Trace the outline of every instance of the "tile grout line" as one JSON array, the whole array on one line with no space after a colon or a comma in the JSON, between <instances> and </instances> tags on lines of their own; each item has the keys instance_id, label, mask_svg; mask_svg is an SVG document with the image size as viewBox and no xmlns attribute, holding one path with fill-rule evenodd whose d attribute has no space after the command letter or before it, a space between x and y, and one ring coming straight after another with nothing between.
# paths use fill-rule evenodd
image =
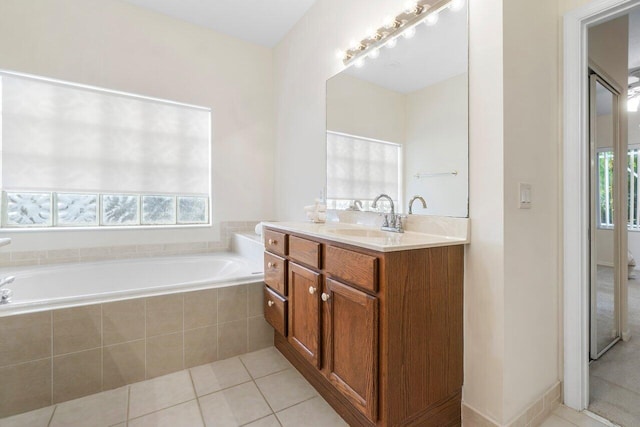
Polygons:
<instances>
[{"instance_id":1,"label":"tile grout line","mask_svg":"<svg viewBox=\"0 0 640 427\"><path fill-rule=\"evenodd\" d=\"M238 357L239 360L242 365L249 375L254 385L259 392L265 402L271 411L274 416L275 416L275 412L273 408L266 397L263 392L258 385L250 371L242 360L242 358Z\"/></svg>"},{"instance_id":2,"label":"tile grout line","mask_svg":"<svg viewBox=\"0 0 640 427\"><path fill-rule=\"evenodd\" d=\"M53 409L52 413L47 424L47 427L49 427L51 424L55 414L57 407L57 405L55 405Z\"/></svg>"},{"instance_id":3,"label":"tile grout line","mask_svg":"<svg viewBox=\"0 0 640 427\"><path fill-rule=\"evenodd\" d=\"M195 384L191 370L192 369L187 369L191 383L194 394L196 398L195 398L203 424L203 426L206 426L206 423L200 402L198 394L196 389Z\"/></svg>"},{"instance_id":4,"label":"tile grout line","mask_svg":"<svg viewBox=\"0 0 640 427\"><path fill-rule=\"evenodd\" d=\"M181 402L173 404L169 406L154 410L155 411L148 412L127 420L128 425L129 421L136 420L145 417L149 415L155 414L163 411L169 409L197 400L197 398L193 399L191 399Z\"/></svg>"},{"instance_id":5,"label":"tile grout line","mask_svg":"<svg viewBox=\"0 0 640 427\"><path fill-rule=\"evenodd\" d=\"M131 387L129 384L127 392L127 405L126 414L125 425L128 425L129 416L130 412L131 402Z\"/></svg>"}]
</instances>

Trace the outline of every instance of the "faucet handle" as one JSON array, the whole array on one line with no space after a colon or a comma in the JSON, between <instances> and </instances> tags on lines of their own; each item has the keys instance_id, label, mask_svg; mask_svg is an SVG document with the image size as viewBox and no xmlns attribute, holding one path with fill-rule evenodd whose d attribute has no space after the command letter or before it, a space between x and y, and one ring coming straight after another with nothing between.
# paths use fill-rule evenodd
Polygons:
<instances>
[{"instance_id":1,"label":"faucet handle","mask_svg":"<svg viewBox=\"0 0 640 427\"><path fill-rule=\"evenodd\" d=\"M384 220L383 221L382 227L389 227L389 215L387 214L379 214L379 216L383 216Z\"/></svg>"},{"instance_id":2,"label":"faucet handle","mask_svg":"<svg viewBox=\"0 0 640 427\"><path fill-rule=\"evenodd\" d=\"M0 287L13 283L15 279L15 276L7 276L5 277L0 279Z\"/></svg>"}]
</instances>

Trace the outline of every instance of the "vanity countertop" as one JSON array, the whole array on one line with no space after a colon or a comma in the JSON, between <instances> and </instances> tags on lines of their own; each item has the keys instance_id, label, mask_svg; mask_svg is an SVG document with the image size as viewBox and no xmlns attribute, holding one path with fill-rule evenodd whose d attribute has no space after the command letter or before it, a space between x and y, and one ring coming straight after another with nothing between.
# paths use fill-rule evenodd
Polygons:
<instances>
[{"instance_id":1,"label":"vanity countertop","mask_svg":"<svg viewBox=\"0 0 640 427\"><path fill-rule=\"evenodd\" d=\"M264 226L287 232L300 233L319 238L369 249L382 252L388 252L435 247L468 244L469 240L468 233L450 235L434 234L412 231L401 233L382 231L378 228L337 222L320 223L302 222L266 222Z\"/></svg>"}]
</instances>

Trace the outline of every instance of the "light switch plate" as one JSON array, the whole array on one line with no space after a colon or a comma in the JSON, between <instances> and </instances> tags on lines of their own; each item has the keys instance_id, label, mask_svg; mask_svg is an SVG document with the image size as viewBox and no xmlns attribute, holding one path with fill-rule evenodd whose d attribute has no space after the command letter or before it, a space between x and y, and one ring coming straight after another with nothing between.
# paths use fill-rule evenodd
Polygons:
<instances>
[{"instance_id":1,"label":"light switch plate","mask_svg":"<svg viewBox=\"0 0 640 427\"><path fill-rule=\"evenodd\" d=\"M519 183L519 209L531 209L532 199L531 195L532 193L532 188L531 184L523 183Z\"/></svg>"}]
</instances>

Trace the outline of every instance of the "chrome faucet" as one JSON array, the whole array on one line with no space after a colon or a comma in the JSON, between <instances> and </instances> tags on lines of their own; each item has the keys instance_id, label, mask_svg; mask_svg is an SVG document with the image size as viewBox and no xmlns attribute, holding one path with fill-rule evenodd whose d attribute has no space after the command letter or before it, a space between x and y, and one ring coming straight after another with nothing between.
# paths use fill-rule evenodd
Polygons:
<instances>
[{"instance_id":1,"label":"chrome faucet","mask_svg":"<svg viewBox=\"0 0 640 427\"><path fill-rule=\"evenodd\" d=\"M389 195L385 194L381 194L375 198L372 204L372 208L376 208L378 202L381 198L385 198L389 201L390 205L391 212L388 214L384 214L384 221L381 227L381 230L402 233L404 232L402 224L402 219L401 215L396 215L393 201Z\"/></svg>"},{"instance_id":2,"label":"chrome faucet","mask_svg":"<svg viewBox=\"0 0 640 427\"><path fill-rule=\"evenodd\" d=\"M10 302L13 294L12 290L8 289L0 289L0 304L6 304ZM15 276L7 276L3 278L0 278L0 288L1 288L6 285L13 283L15 279Z\"/></svg>"},{"instance_id":3,"label":"chrome faucet","mask_svg":"<svg viewBox=\"0 0 640 427\"><path fill-rule=\"evenodd\" d=\"M426 202L423 197L417 195L412 197L409 203L408 214L411 215L412 213L412 207L413 203L417 200L420 200L423 206L423 208L427 208L427 206Z\"/></svg>"}]
</instances>

